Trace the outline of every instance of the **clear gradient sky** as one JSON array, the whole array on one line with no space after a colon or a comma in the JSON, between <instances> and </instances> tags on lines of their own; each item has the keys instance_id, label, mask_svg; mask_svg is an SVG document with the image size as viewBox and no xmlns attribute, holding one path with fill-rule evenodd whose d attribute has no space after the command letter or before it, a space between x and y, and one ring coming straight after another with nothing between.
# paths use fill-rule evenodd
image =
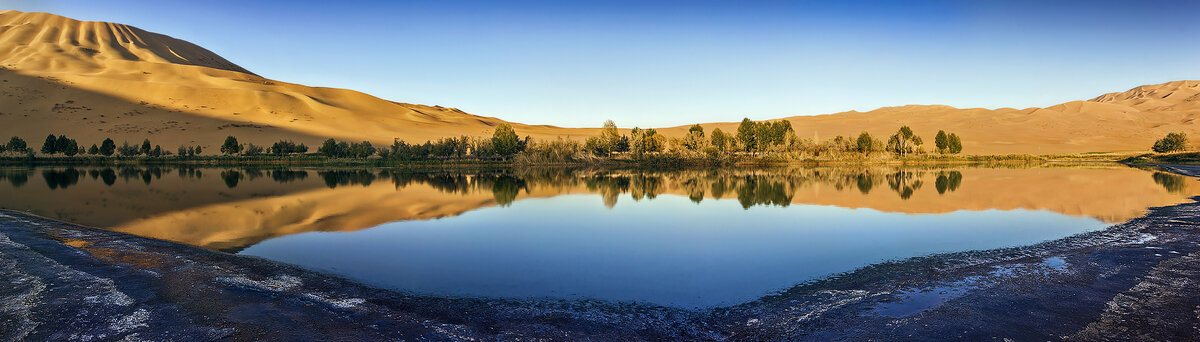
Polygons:
<instances>
[{"instance_id":1,"label":"clear gradient sky","mask_svg":"<svg viewBox=\"0 0 1200 342\"><path fill-rule=\"evenodd\" d=\"M909 104L944 104L959 107L1015 107L1046 106L1142 85L1200 77L1200 1L893 1L871 2L815 1L268 1L0 0L0 8L54 13L78 19L123 23L197 43L264 77L301 84L354 89L395 101L447 106L517 122L571 126L597 126L607 118L621 126L663 126L828 113Z\"/></svg>"}]
</instances>

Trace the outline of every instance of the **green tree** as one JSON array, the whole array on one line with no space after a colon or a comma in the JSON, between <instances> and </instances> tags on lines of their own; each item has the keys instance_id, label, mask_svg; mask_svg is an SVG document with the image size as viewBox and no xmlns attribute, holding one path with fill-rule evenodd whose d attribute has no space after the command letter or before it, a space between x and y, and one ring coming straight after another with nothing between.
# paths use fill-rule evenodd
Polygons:
<instances>
[{"instance_id":1,"label":"green tree","mask_svg":"<svg viewBox=\"0 0 1200 342\"><path fill-rule=\"evenodd\" d=\"M877 150L878 141L871 136L868 132L864 131L857 137L855 144L855 146L860 153L868 154L876 150Z\"/></svg>"},{"instance_id":2,"label":"green tree","mask_svg":"<svg viewBox=\"0 0 1200 342\"><path fill-rule=\"evenodd\" d=\"M318 149L318 153L327 157L339 157L341 153L339 153L337 141L331 138L324 141Z\"/></svg>"},{"instance_id":3,"label":"green tree","mask_svg":"<svg viewBox=\"0 0 1200 342\"><path fill-rule=\"evenodd\" d=\"M100 154L106 156L110 156L114 154L116 150L116 146L114 141L110 138L106 138L101 144L100 149Z\"/></svg>"},{"instance_id":4,"label":"green tree","mask_svg":"<svg viewBox=\"0 0 1200 342\"><path fill-rule=\"evenodd\" d=\"M950 133L948 137L948 147L950 153L955 154L961 153L962 149L961 139L954 133Z\"/></svg>"},{"instance_id":5,"label":"green tree","mask_svg":"<svg viewBox=\"0 0 1200 342\"><path fill-rule=\"evenodd\" d=\"M749 152L757 148L756 143L756 134L758 130L755 122L745 117L737 129L736 136L737 141L741 143L745 151Z\"/></svg>"},{"instance_id":6,"label":"green tree","mask_svg":"<svg viewBox=\"0 0 1200 342\"><path fill-rule=\"evenodd\" d=\"M519 151L518 146L520 142L518 136L510 125L506 123L504 123L497 126L494 131L491 141L495 153L501 156L509 156L514 155Z\"/></svg>"},{"instance_id":7,"label":"green tree","mask_svg":"<svg viewBox=\"0 0 1200 342\"><path fill-rule=\"evenodd\" d=\"M122 156L128 157L138 155L140 150L135 146L129 145L128 142L123 142L123 145L117 148L116 152Z\"/></svg>"},{"instance_id":8,"label":"green tree","mask_svg":"<svg viewBox=\"0 0 1200 342\"><path fill-rule=\"evenodd\" d=\"M1188 149L1189 145L1187 139L1186 134L1181 132L1170 133L1165 137L1155 142L1152 148L1155 152L1162 153L1183 151Z\"/></svg>"},{"instance_id":9,"label":"green tree","mask_svg":"<svg viewBox=\"0 0 1200 342\"><path fill-rule=\"evenodd\" d=\"M220 148L220 152L224 154L229 155L240 153L242 149L242 147L236 138L232 136L228 136Z\"/></svg>"},{"instance_id":10,"label":"green tree","mask_svg":"<svg viewBox=\"0 0 1200 342\"><path fill-rule=\"evenodd\" d=\"M950 152L950 144L948 135L942 130L939 130L935 137L935 146L938 153L944 154Z\"/></svg>"},{"instance_id":11,"label":"green tree","mask_svg":"<svg viewBox=\"0 0 1200 342\"><path fill-rule=\"evenodd\" d=\"M251 143L247 143L242 149L243 154L249 156L254 156L262 154L264 151L264 147Z\"/></svg>"},{"instance_id":12,"label":"green tree","mask_svg":"<svg viewBox=\"0 0 1200 342\"><path fill-rule=\"evenodd\" d=\"M55 143L55 149L57 153L66 153L71 142L71 140L64 135L59 135Z\"/></svg>"},{"instance_id":13,"label":"green tree","mask_svg":"<svg viewBox=\"0 0 1200 342\"><path fill-rule=\"evenodd\" d=\"M6 145L7 150L15 152L24 152L28 149L27 145L25 141L19 137L13 136Z\"/></svg>"},{"instance_id":14,"label":"green tree","mask_svg":"<svg viewBox=\"0 0 1200 342\"><path fill-rule=\"evenodd\" d=\"M142 155L150 155L152 150L152 146L149 140L145 139L142 144L140 150L140 151Z\"/></svg>"},{"instance_id":15,"label":"green tree","mask_svg":"<svg viewBox=\"0 0 1200 342\"><path fill-rule=\"evenodd\" d=\"M621 138L617 127L612 120L606 120L602 127L599 138L599 142L602 146L604 152L608 153L610 152L618 152Z\"/></svg>"},{"instance_id":16,"label":"green tree","mask_svg":"<svg viewBox=\"0 0 1200 342\"><path fill-rule=\"evenodd\" d=\"M711 137L710 142L711 146L715 147L719 151L725 152L732 143L733 138L718 128L714 128L710 135Z\"/></svg>"},{"instance_id":17,"label":"green tree","mask_svg":"<svg viewBox=\"0 0 1200 342\"><path fill-rule=\"evenodd\" d=\"M80 153L81 151L76 140L72 139L65 139L65 141L62 145L60 152L68 156L73 156ZM65 138L65 136L60 136L60 138Z\"/></svg>"},{"instance_id":18,"label":"green tree","mask_svg":"<svg viewBox=\"0 0 1200 342\"><path fill-rule=\"evenodd\" d=\"M57 146L57 138L52 134L48 135L41 148L41 153L46 154L54 154L58 153Z\"/></svg>"},{"instance_id":19,"label":"green tree","mask_svg":"<svg viewBox=\"0 0 1200 342\"><path fill-rule=\"evenodd\" d=\"M688 132L683 139L684 148L694 151L699 151L705 148L709 141L705 139L705 134L703 128L697 124L690 127Z\"/></svg>"},{"instance_id":20,"label":"green tree","mask_svg":"<svg viewBox=\"0 0 1200 342\"><path fill-rule=\"evenodd\" d=\"M98 155L99 153L99 149L97 145L95 144L93 144L87 151L88 154L93 155Z\"/></svg>"},{"instance_id":21,"label":"green tree","mask_svg":"<svg viewBox=\"0 0 1200 342\"><path fill-rule=\"evenodd\" d=\"M920 137L916 136L912 130L907 126L902 126L898 131L898 132L889 137L887 148L887 150L902 156L908 154L916 152L919 146L923 143Z\"/></svg>"}]
</instances>

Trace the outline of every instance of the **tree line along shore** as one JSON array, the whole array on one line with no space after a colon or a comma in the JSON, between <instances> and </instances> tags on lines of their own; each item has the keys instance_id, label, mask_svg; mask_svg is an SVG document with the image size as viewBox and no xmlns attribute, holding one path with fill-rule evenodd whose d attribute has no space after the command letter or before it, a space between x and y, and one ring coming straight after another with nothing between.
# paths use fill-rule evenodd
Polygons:
<instances>
[{"instance_id":1,"label":"tree line along shore","mask_svg":"<svg viewBox=\"0 0 1200 342\"><path fill-rule=\"evenodd\" d=\"M391 145L377 146L368 141L352 142L327 139L312 152L307 145L283 139L267 146L239 142L238 137L228 136L214 152L197 145L182 145L171 151L144 139L140 144L122 143L119 147L111 137L88 147L65 135L48 135L39 149L35 150L25 140L15 136L0 146L0 160L10 163L65 162L186 162L234 164L241 163L300 163L366 165L413 164L517 164L523 165L588 164L707 165L808 163L813 162L848 163L947 161L994 161L1045 160L1058 158L1100 160L1115 160L1111 155L1069 155L1047 156L1023 155L963 155L962 139L955 133L938 130L931 144L907 126L902 126L884 140L863 131L856 137L838 136L824 140L797 137L789 121L753 121L747 118L742 121L735 132L725 132L718 128L707 132L699 125L693 125L683 137L669 138L652 129L635 128L622 135L611 120L604 123L599 134L580 141L564 138L533 140L528 136L521 138L508 123L496 126L491 137L448 137L422 143L410 143L396 138ZM1185 133L1171 133L1151 146L1156 153L1178 155L1190 148ZM1125 160L1150 159L1152 155L1137 155Z\"/></svg>"}]
</instances>

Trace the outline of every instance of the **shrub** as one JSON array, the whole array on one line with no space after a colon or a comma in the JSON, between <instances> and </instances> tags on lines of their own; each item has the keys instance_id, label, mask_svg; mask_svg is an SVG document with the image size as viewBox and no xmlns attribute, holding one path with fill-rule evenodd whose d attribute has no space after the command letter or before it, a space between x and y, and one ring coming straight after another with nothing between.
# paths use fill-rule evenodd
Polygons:
<instances>
[{"instance_id":1,"label":"shrub","mask_svg":"<svg viewBox=\"0 0 1200 342\"><path fill-rule=\"evenodd\" d=\"M1189 147L1188 141L1185 133L1179 132L1177 133L1170 133L1165 137L1155 142L1152 148L1155 152L1162 153L1184 151Z\"/></svg>"},{"instance_id":2,"label":"shrub","mask_svg":"<svg viewBox=\"0 0 1200 342\"><path fill-rule=\"evenodd\" d=\"M264 152L264 147L251 143L247 143L242 150L242 154L249 156L253 156L261 154Z\"/></svg>"},{"instance_id":3,"label":"shrub","mask_svg":"<svg viewBox=\"0 0 1200 342\"><path fill-rule=\"evenodd\" d=\"M236 154L241 152L242 146L238 142L236 138L232 136L228 136L220 148L220 152L224 154L229 155Z\"/></svg>"},{"instance_id":4,"label":"shrub","mask_svg":"<svg viewBox=\"0 0 1200 342\"><path fill-rule=\"evenodd\" d=\"M270 148L270 154L281 155L296 153L305 153L308 151L308 147L304 144L300 144L287 140L280 140L272 145Z\"/></svg>"},{"instance_id":5,"label":"shrub","mask_svg":"<svg viewBox=\"0 0 1200 342\"><path fill-rule=\"evenodd\" d=\"M492 139L492 145L495 153L501 156L506 156L513 155L519 152L519 138L510 125L506 124L500 124L495 128Z\"/></svg>"},{"instance_id":6,"label":"shrub","mask_svg":"<svg viewBox=\"0 0 1200 342\"><path fill-rule=\"evenodd\" d=\"M15 152L28 152L28 148L26 142L22 139L14 135L5 146L8 151Z\"/></svg>"},{"instance_id":7,"label":"shrub","mask_svg":"<svg viewBox=\"0 0 1200 342\"><path fill-rule=\"evenodd\" d=\"M101 144L99 150L101 155L109 156L113 155L116 149L115 142L110 138L106 138Z\"/></svg>"},{"instance_id":8,"label":"shrub","mask_svg":"<svg viewBox=\"0 0 1200 342\"><path fill-rule=\"evenodd\" d=\"M129 145L128 142L124 142L123 145L117 148L116 151L119 155L127 157L139 155L139 147Z\"/></svg>"}]
</instances>

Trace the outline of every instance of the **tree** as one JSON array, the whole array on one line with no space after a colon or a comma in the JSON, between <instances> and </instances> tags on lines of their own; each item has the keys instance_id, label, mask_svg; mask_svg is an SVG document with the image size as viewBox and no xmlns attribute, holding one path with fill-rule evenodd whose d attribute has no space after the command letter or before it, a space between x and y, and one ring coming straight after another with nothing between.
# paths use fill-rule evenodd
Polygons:
<instances>
[{"instance_id":1,"label":"tree","mask_svg":"<svg viewBox=\"0 0 1200 342\"><path fill-rule=\"evenodd\" d=\"M264 152L264 147L251 143L247 143L242 149L243 154L250 156L253 156L261 154Z\"/></svg>"},{"instance_id":2,"label":"tree","mask_svg":"<svg viewBox=\"0 0 1200 342\"><path fill-rule=\"evenodd\" d=\"M202 149L201 146L197 146L194 146L194 152L190 153L193 155L199 155L202 153Z\"/></svg>"},{"instance_id":3,"label":"tree","mask_svg":"<svg viewBox=\"0 0 1200 342\"><path fill-rule=\"evenodd\" d=\"M105 156L109 156L113 155L116 149L115 142L111 138L107 138L101 143L100 150L100 154Z\"/></svg>"},{"instance_id":4,"label":"tree","mask_svg":"<svg viewBox=\"0 0 1200 342\"><path fill-rule=\"evenodd\" d=\"M280 140L272 145L269 150L270 154L281 155L296 153L305 153L308 151L308 147L303 144L298 144L289 140Z\"/></svg>"},{"instance_id":5,"label":"tree","mask_svg":"<svg viewBox=\"0 0 1200 342\"><path fill-rule=\"evenodd\" d=\"M715 147L719 151L724 152L733 142L733 138L718 128L714 128L710 135L711 137L710 142L711 146Z\"/></svg>"},{"instance_id":6,"label":"tree","mask_svg":"<svg viewBox=\"0 0 1200 342\"><path fill-rule=\"evenodd\" d=\"M348 151L347 151L350 157L359 158L366 158L376 153L376 150L369 141L364 141L360 143L351 144Z\"/></svg>"},{"instance_id":7,"label":"tree","mask_svg":"<svg viewBox=\"0 0 1200 342\"><path fill-rule=\"evenodd\" d=\"M748 152L756 149L756 123L745 117L737 129L736 135L736 139L741 143L743 148Z\"/></svg>"},{"instance_id":8,"label":"tree","mask_svg":"<svg viewBox=\"0 0 1200 342\"><path fill-rule=\"evenodd\" d=\"M513 129L509 124L505 123L497 126L494 131L491 141L495 153L501 156L508 156L516 154L518 152L519 138Z\"/></svg>"},{"instance_id":9,"label":"tree","mask_svg":"<svg viewBox=\"0 0 1200 342\"><path fill-rule=\"evenodd\" d=\"M91 155L98 155L100 151L99 150L98 146L95 144L94 144L88 149L87 153Z\"/></svg>"},{"instance_id":10,"label":"tree","mask_svg":"<svg viewBox=\"0 0 1200 342\"><path fill-rule=\"evenodd\" d=\"M149 155L153 157L159 157L165 154L164 153L164 152L160 145L155 145L153 149L151 150Z\"/></svg>"},{"instance_id":11,"label":"tree","mask_svg":"<svg viewBox=\"0 0 1200 342\"><path fill-rule=\"evenodd\" d=\"M602 126L599 138L599 142L605 152L615 152L619 150L618 145L620 144L621 136L615 124L612 120L606 120Z\"/></svg>"},{"instance_id":12,"label":"tree","mask_svg":"<svg viewBox=\"0 0 1200 342\"><path fill-rule=\"evenodd\" d=\"M129 145L128 142L123 142L123 145L117 148L116 152L122 156L128 157L137 155L139 153L139 149L137 147Z\"/></svg>"},{"instance_id":13,"label":"tree","mask_svg":"<svg viewBox=\"0 0 1200 342\"><path fill-rule=\"evenodd\" d=\"M908 126L902 126L898 131L898 132L889 137L887 148L887 150L902 156L907 154L916 152L918 147L923 143L920 137L916 136Z\"/></svg>"},{"instance_id":14,"label":"tree","mask_svg":"<svg viewBox=\"0 0 1200 342\"><path fill-rule=\"evenodd\" d=\"M229 155L240 153L242 149L242 147L236 138L232 136L228 136L220 148L220 152L224 154Z\"/></svg>"},{"instance_id":15,"label":"tree","mask_svg":"<svg viewBox=\"0 0 1200 342\"><path fill-rule=\"evenodd\" d=\"M868 132L865 131L860 134L856 140L855 146L860 153L868 154L876 150L879 144L877 140L872 137Z\"/></svg>"},{"instance_id":16,"label":"tree","mask_svg":"<svg viewBox=\"0 0 1200 342\"><path fill-rule=\"evenodd\" d=\"M938 153L944 154L950 152L950 144L948 135L942 130L939 130L935 137L935 146Z\"/></svg>"},{"instance_id":17,"label":"tree","mask_svg":"<svg viewBox=\"0 0 1200 342\"><path fill-rule=\"evenodd\" d=\"M140 150L141 154L146 155L150 155L152 151L152 145L151 145L149 140L145 139L142 144Z\"/></svg>"},{"instance_id":18,"label":"tree","mask_svg":"<svg viewBox=\"0 0 1200 342\"><path fill-rule=\"evenodd\" d=\"M26 142L22 139L16 136L12 136L6 145L7 151L20 152L25 152L28 148Z\"/></svg>"},{"instance_id":19,"label":"tree","mask_svg":"<svg viewBox=\"0 0 1200 342\"><path fill-rule=\"evenodd\" d=\"M182 156L186 156L190 155L190 151L194 151L192 149L187 146L183 145L180 145L177 149L177 155Z\"/></svg>"},{"instance_id":20,"label":"tree","mask_svg":"<svg viewBox=\"0 0 1200 342\"><path fill-rule=\"evenodd\" d=\"M63 135L59 135L55 143L55 148L57 153L66 153L72 140Z\"/></svg>"},{"instance_id":21,"label":"tree","mask_svg":"<svg viewBox=\"0 0 1200 342\"><path fill-rule=\"evenodd\" d=\"M690 127L688 132L683 139L683 146L689 150L699 151L706 147L708 141L705 137L704 129L699 125L697 124Z\"/></svg>"},{"instance_id":22,"label":"tree","mask_svg":"<svg viewBox=\"0 0 1200 342\"><path fill-rule=\"evenodd\" d=\"M948 136L948 147L950 153L955 154L961 153L962 149L961 139L954 133L950 133Z\"/></svg>"},{"instance_id":23,"label":"tree","mask_svg":"<svg viewBox=\"0 0 1200 342\"><path fill-rule=\"evenodd\" d=\"M73 156L80 153L81 151L78 144L76 140L72 139L65 139L65 142L62 143L62 146L59 151L67 156ZM65 136L60 136L60 138L65 138Z\"/></svg>"},{"instance_id":24,"label":"tree","mask_svg":"<svg viewBox=\"0 0 1200 342\"><path fill-rule=\"evenodd\" d=\"M1189 146L1186 135L1185 133L1180 132L1176 133L1170 133L1165 137L1155 142L1152 148L1155 152L1162 153L1182 151L1186 150Z\"/></svg>"},{"instance_id":25,"label":"tree","mask_svg":"<svg viewBox=\"0 0 1200 342\"><path fill-rule=\"evenodd\" d=\"M54 154L58 153L57 146L57 138L52 134L48 135L41 148L41 153L48 154Z\"/></svg>"}]
</instances>

